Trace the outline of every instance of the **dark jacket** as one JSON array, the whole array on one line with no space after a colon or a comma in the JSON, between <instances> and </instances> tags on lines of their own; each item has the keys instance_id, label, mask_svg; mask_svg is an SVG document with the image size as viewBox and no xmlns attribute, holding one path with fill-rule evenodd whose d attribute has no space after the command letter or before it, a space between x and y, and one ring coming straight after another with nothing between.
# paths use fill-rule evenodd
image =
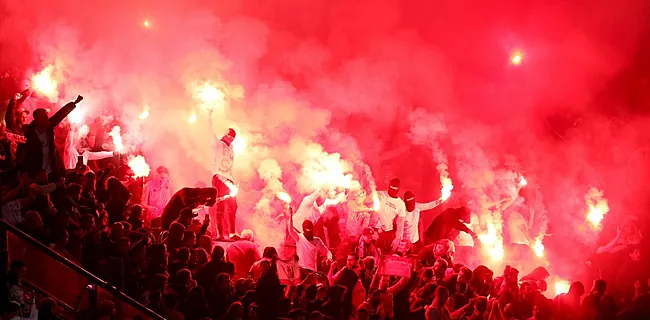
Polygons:
<instances>
[{"instance_id":1,"label":"dark jacket","mask_svg":"<svg viewBox=\"0 0 650 320\"><path fill-rule=\"evenodd\" d=\"M50 123L47 129L47 138L50 146L49 153L52 174L59 174L66 169L64 169L63 161L56 149L54 142L54 128L77 106L73 101L64 106L48 119ZM35 172L42 169L43 163L42 144L37 134L35 121L32 121L29 125L25 133L26 141L26 154L24 163L25 169L29 172Z\"/></svg>"}]
</instances>

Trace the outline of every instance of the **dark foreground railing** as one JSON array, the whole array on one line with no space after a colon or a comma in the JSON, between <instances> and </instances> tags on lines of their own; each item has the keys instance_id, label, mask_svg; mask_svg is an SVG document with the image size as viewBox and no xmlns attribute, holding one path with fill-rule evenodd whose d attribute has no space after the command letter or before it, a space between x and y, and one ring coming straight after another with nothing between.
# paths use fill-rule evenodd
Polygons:
<instances>
[{"instance_id":1,"label":"dark foreground railing","mask_svg":"<svg viewBox=\"0 0 650 320\"><path fill-rule=\"evenodd\" d=\"M68 306L74 307L76 311L85 310L90 310L92 315L99 301L110 300L115 303L117 313L115 319L131 319L136 318L161 320L165 319L141 304L108 284L74 263L66 259L13 226L0 219L0 231L4 235L0 235L0 245L6 246L11 261L18 260L25 262L27 266L27 272L25 280Z\"/></svg>"}]
</instances>

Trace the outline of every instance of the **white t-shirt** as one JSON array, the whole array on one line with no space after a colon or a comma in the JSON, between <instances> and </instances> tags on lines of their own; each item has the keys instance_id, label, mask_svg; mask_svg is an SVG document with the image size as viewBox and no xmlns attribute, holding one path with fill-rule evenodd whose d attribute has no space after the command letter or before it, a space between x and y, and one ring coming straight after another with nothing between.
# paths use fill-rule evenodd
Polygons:
<instances>
[{"instance_id":1,"label":"white t-shirt","mask_svg":"<svg viewBox=\"0 0 650 320\"><path fill-rule=\"evenodd\" d=\"M326 208L329 206L335 206L344 201L346 197L344 193L342 193L335 199L325 199L323 203L319 207L316 201L321 193L321 189L319 188L311 194L305 197L294 214L293 219L293 225L297 230L302 231L302 223L306 220L310 220L315 224L325 212Z\"/></svg>"},{"instance_id":2,"label":"white t-shirt","mask_svg":"<svg viewBox=\"0 0 650 320\"><path fill-rule=\"evenodd\" d=\"M299 258L299 265L300 267L314 271L316 271L318 262L317 258L320 254L320 256L327 256L328 259L332 259L332 254L320 238L314 237L312 241L307 240L305 236L301 232L298 235L298 241L296 244L296 253Z\"/></svg>"},{"instance_id":3,"label":"white t-shirt","mask_svg":"<svg viewBox=\"0 0 650 320\"><path fill-rule=\"evenodd\" d=\"M224 141L218 140L215 145L215 154L214 158L215 174L217 174L228 180L233 181L232 175L232 171L234 162L234 152L232 144L229 147Z\"/></svg>"},{"instance_id":4,"label":"white t-shirt","mask_svg":"<svg viewBox=\"0 0 650 320\"><path fill-rule=\"evenodd\" d=\"M2 212L2 219L6 221L9 224L14 226L24 221L22 214L22 204L20 200L12 200L14 201L9 201L3 205L1 210Z\"/></svg>"},{"instance_id":5,"label":"white t-shirt","mask_svg":"<svg viewBox=\"0 0 650 320\"><path fill-rule=\"evenodd\" d=\"M409 212L405 210L406 214L404 224L404 233L403 238L410 241L410 243L416 243L419 239L419 230L420 212L424 210L429 210L434 208L439 205L442 201L433 201L428 203L415 203L415 207L413 211Z\"/></svg>"},{"instance_id":6,"label":"white t-shirt","mask_svg":"<svg viewBox=\"0 0 650 320\"><path fill-rule=\"evenodd\" d=\"M456 242L457 246L466 247L474 247L474 240L470 234L464 232L460 232L456 238ZM478 215L472 212L471 215L470 223L469 224L465 224L469 229L475 232L479 223Z\"/></svg>"},{"instance_id":7,"label":"white t-shirt","mask_svg":"<svg viewBox=\"0 0 650 320\"><path fill-rule=\"evenodd\" d=\"M393 198L388 195L386 191L379 191L378 195L380 202L380 207L377 212L378 219L376 227L383 231L393 231L393 222L396 217L406 217L406 210L404 201L400 198Z\"/></svg>"},{"instance_id":8,"label":"white t-shirt","mask_svg":"<svg viewBox=\"0 0 650 320\"><path fill-rule=\"evenodd\" d=\"M44 131L46 132L40 133L37 132L37 134L42 146L42 152L43 156L42 165L42 169L46 171L49 175L50 174L52 170L51 168L49 152L51 145L50 147L50 142L48 138L48 131Z\"/></svg>"},{"instance_id":9,"label":"white t-shirt","mask_svg":"<svg viewBox=\"0 0 650 320\"><path fill-rule=\"evenodd\" d=\"M511 210L509 214L508 221L508 226L510 234L510 244L519 244L530 245L528 241L525 233L521 229L527 230L527 222L519 212Z\"/></svg>"}]
</instances>

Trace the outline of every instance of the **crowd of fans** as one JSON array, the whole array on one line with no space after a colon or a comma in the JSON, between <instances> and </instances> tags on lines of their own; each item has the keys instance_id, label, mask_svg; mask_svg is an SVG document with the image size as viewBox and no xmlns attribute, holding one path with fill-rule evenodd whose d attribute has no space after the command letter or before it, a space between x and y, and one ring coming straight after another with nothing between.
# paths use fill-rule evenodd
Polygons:
<instances>
[{"instance_id":1,"label":"crowd of fans","mask_svg":"<svg viewBox=\"0 0 650 320\"><path fill-rule=\"evenodd\" d=\"M104 165L80 163L75 169L65 170L55 138L55 129L83 98L79 97L50 116L44 109L33 110L33 121L28 121L29 112L18 107L21 101L12 99L5 118L7 122L0 127L0 169L2 173L2 218L65 258L103 279L156 313L168 319L249 319L428 319L482 319L650 319L650 300L647 278L634 280L634 294L624 299L609 294L605 280L596 280L589 291L581 282L573 282L568 293L552 298L546 298L548 272L540 268L529 277L520 277L517 269L508 266L503 270L493 270L481 265L473 269L454 259L454 244L445 239L422 248L417 254L411 246L397 247L393 253L375 244L379 235L371 228L364 228L360 235L343 241L335 248L329 248L312 232L315 221L305 220L298 231L294 230L292 220L288 221L288 238L295 241L297 256L280 261L278 253L282 248L259 248L251 231L245 229L237 239L226 246L216 245L209 231L209 214L199 222L197 209L214 204L218 195L213 188L184 188L175 192L162 211L165 221L158 223L148 218L149 205L140 205L141 197L132 189L140 184L128 177L128 169L109 161ZM21 282L29 265L11 259L5 251L3 256L1 313L8 319L50 319L55 317L57 303L51 299L35 301L33 293ZM95 319L116 319L115 303L107 300L99 303L96 314L86 316ZM409 261L407 270L390 271L385 258L390 256ZM309 261L314 267L297 269L291 260ZM6 132L24 136L27 141L20 141ZM158 168L156 175L168 174L164 168Z\"/></svg>"}]
</instances>

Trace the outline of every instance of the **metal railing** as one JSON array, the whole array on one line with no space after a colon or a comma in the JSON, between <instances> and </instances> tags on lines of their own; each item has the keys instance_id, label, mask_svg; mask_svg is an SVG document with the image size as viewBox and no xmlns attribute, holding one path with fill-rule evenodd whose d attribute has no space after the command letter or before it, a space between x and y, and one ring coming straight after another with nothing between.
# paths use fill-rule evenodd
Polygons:
<instances>
[{"instance_id":1,"label":"metal railing","mask_svg":"<svg viewBox=\"0 0 650 320\"><path fill-rule=\"evenodd\" d=\"M27 266L27 273L24 279L68 306L76 306L77 311L84 309L95 309L99 301L110 300L116 305L117 319L131 319L137 316L143 319L165 320L164 318L144 306L138 302L76 264L68 260L15 227L0 219L0 231L5 234L0 241L5 245L10 257L11 261L19 260L24 262Z\"/></svg>"}]
</instances>

